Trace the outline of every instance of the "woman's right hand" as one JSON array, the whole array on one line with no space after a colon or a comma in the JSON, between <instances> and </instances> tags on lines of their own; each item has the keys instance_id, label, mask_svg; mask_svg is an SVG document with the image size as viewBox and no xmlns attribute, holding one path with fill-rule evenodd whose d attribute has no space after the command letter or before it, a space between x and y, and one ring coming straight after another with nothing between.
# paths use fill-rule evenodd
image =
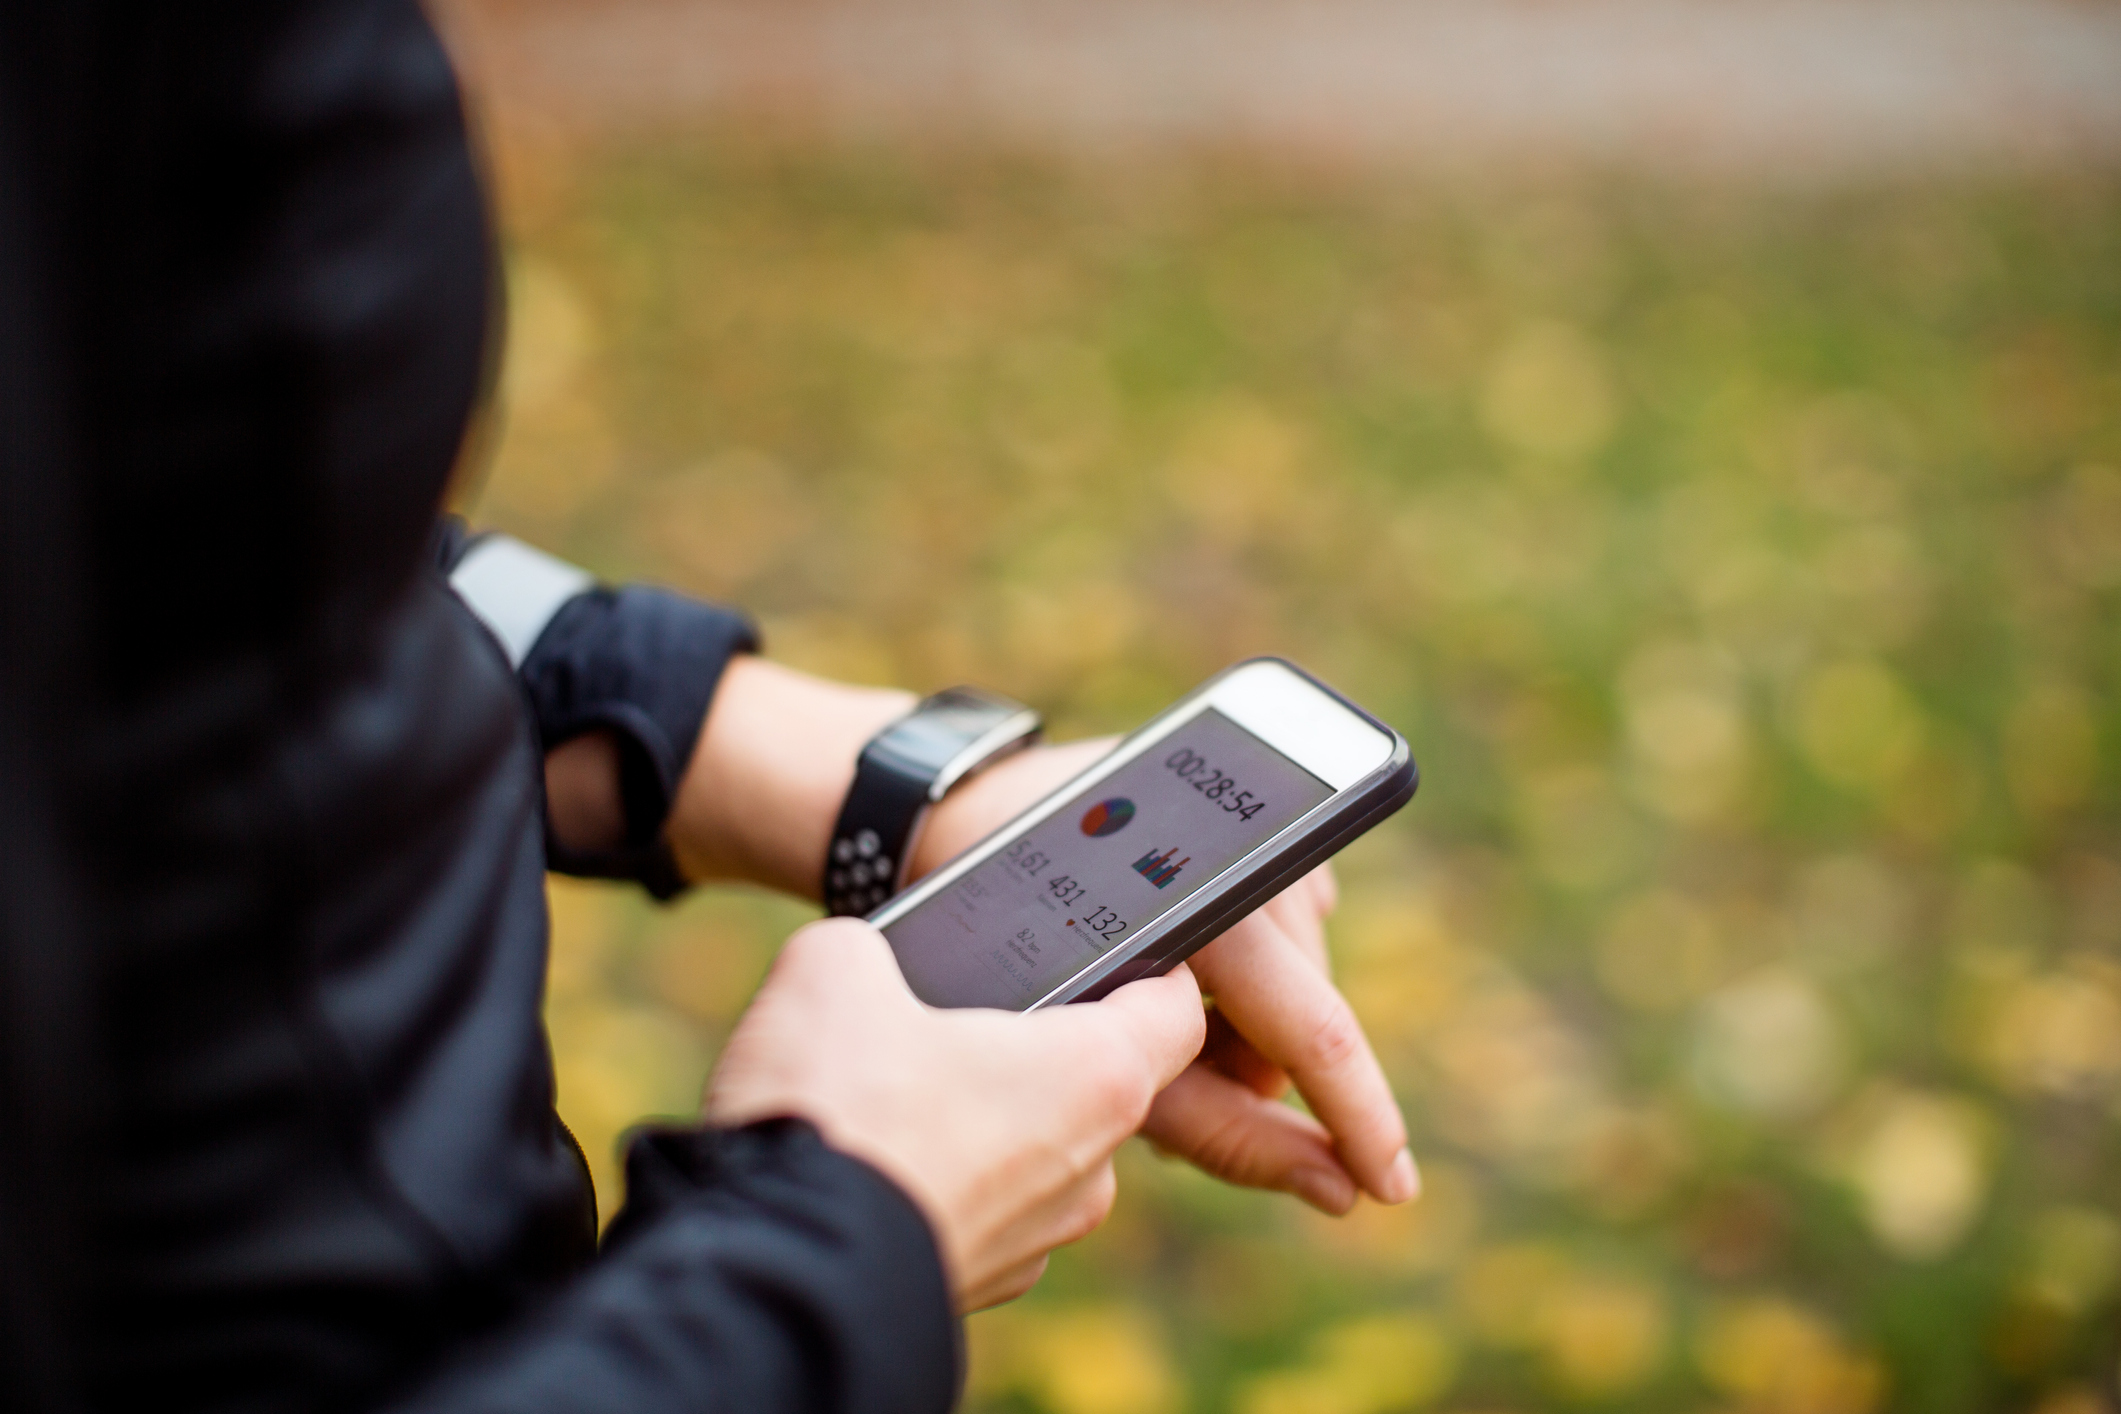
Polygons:
<instances>
[{"instance_id":1,"label":"woman's right hand","mask_svg":"<svg viewBox=\"0 0 2121 1414\"><path fill-rule=\"evenodd\" d=\"M1203 1045L1204 1016L1198 988L1187 968L1122 988L1103 1001L1030 1013L929 1008L910 993L881 934L864 922L842 918L808 925L791 938L732 1036L708 1085L707 1118L729 1126L780 1115L809 1119L834 1146L871 1164L899 1184L924 1211L936 1236L959 1308L968 1311L1013 1299L1036 1282L1052 1249L1084 1237L1105 1218L1115 1194L1112 1154L1140 1128L1155 1096L1187 1066Z\"/></svg>"}]
</instances>

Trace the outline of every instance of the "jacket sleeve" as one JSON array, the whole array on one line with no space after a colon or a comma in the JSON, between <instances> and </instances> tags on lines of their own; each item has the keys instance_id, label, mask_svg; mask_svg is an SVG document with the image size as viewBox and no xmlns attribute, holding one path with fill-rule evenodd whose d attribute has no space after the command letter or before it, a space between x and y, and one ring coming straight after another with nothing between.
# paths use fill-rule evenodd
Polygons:
<instances>
[{"instance_id":1,"label":"jacket sleeve","mask_svg":"<svg viewBox=\"0 0 2121 1414\"><path fill-rule=\"evenodd\" d=\"M541 745L547 750L589 730L608 729L618 743L626 840L617 850L595 854L569 851L547 831L548 864L562 873L638 880L658 898L669 899L685 887L663 839L663 826L724 668L732 656L760 647L755 625L738 611L647 586L600 586L586 572L504 535L468 536L458 521L443 524L436 554L453 587L506 650L531 708Z\"/></svg>"},{"instance_id":2,"label":"jacket sleeve","mask_svg":"<svg viewBox=\"0 0 2121 1414\"><path fill-rule=\"evenodd\" d=\"M538 1410L542 1414L789 1411L823 1414L943 1414L955 1401L962 1373L959 1327L930 1230L910 1199L872 1168L829 1147L802 1121L778 1119L732 1131L652 1130L635 1140L627 1162L629 1201L611 1226L600 1259L543 1307L467 1355L398 1405L394 1414L482 1414L486 1411Z\"/></svg>"}]
</instances>

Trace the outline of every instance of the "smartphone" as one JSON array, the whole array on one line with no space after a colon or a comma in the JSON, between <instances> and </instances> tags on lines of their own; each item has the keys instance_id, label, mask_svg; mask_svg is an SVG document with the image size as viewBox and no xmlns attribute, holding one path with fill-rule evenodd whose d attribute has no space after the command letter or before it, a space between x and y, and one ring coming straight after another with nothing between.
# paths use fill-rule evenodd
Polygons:
<instances>
[{"instance_id":1,"label":"smartphone","mask_svg":"<svg viewBox=\"0 0 2121 1414\"><path fill-rule=\"evenodd\" d=\"M930 1005L1023 1010L1096 999L1131 981L1165 972L1407 802L1419 777L1406 742L1395 731L1291 663L1260 657L1226 669L1123 740L1095 765L869 916L888 940L914 993Z\"/></svg>"}]
</instances>

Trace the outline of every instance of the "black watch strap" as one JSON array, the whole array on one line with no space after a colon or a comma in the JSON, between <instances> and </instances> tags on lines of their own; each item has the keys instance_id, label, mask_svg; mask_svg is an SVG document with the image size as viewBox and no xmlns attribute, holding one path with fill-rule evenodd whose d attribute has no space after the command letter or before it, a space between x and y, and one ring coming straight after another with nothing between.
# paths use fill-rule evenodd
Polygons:
<instances>
[{"instance_id":1,"label":"black watch strap","mask_svg":"<svg viewBox=\"0 0 2121 1414\"><path fill-rule=\"evenodd\" d=\"M927 805L928 780L891 763L874 759L866 752L836 823L825 875L823 898L827 913L835 915L858 915L870 912L897 891L916 826Z\"/></svg>"},{"instance_id":2,"label":"black watch strap","mask_svg":"<svg viewBox=\"0 0 2121 1414\"><path fill-rule=\"evenodd\" d=\"M925 811L959 781L1038 738L1039 715L1018 702L976 689L959 687L935 694L867 743L858 761L855 778L842 807L828 848L821 893L828 914L859 915L871 912L898 891Z\"/></svg>"}]
</instances>

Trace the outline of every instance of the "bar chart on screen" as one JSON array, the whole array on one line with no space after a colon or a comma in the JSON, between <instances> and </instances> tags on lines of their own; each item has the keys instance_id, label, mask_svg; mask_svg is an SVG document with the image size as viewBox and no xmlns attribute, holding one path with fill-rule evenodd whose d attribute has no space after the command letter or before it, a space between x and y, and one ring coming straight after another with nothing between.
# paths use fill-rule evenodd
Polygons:
<instances>
[{"instance_id":1,"label":"bar chart on screen","mask_svg":"<svg viewBox=\"0 0 2121 1414\"><path fill-rule=\"evenodd\" d=\"M1177 847L1172 847L1159 854L1153 849L1133 864L1133 868L1160 889L1166 887L1177 877L1184 865L1190 861L1190 856L1172 862L1172 858L1177 852Z\"/></svg>"}]
</instances>

